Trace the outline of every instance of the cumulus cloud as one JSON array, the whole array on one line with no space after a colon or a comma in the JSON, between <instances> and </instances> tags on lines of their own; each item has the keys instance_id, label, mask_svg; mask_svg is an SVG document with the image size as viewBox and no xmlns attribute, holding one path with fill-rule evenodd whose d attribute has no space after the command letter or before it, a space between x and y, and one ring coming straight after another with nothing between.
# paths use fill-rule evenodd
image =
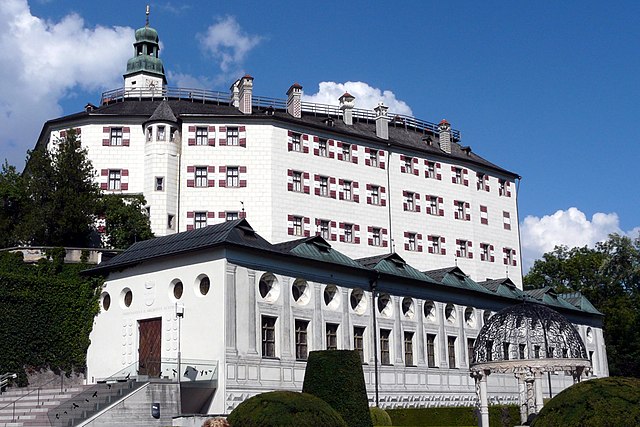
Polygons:
<instances>
[{"instance_id":1,"label":"cumulus cloud","mask_svg":"<svg viewBox=\"0 0 640 427\"><path fill-rule=\"evenodd\" d=\"M132 52L133 29L125 27L108 28L100 26L87 28L82 18L76 14L67 15L57 22L45 20L32 15L27 0L3 0L0 4L0 50L7 56L0 70L0 140L2 161L6 158L21 169L26 150L33 147L44 121L62 114L62 109L59 103L64 97L73 96L74 89L96 90L121 86L123 67Z\"/></svg>"},{"instance_id":2,"label":"cumulus cloud","mask_svg":"<svg viewBox=\"0 0 640 427\"><path fill-rule=\"evenodd\" d=\"M405 115L413 115L411 109L404 101L398 100L393 92L388 90L382 90L371 86L364 82L356 82L348 81L344 83L328 82L320 82L317 94L303 95L303 101L331 105L338 105L338 98L347 92L355 97L356 108L367 109L372 109L381 102L388 106L390 112Z\"/></svg>"},{"instance_id":3,"label":"cumulus cloud","mask_svg":"<svg viewBox=\"0 0 640 427\"><path fill-rule=\"evenodd\" d=\"M239 74L243 63L248 53L264 39L260 36L247 34L240 26L233 15L218 19L216 23L210 26L204 34L200 34L198 38L204 51L210 54L215 58L220 61L220 68L225 75L235 74Z\"/></svg>"},{"instance_id":4,"label":"cumulus cloud","mask_svg":"<svg viewBox=\"0 0 640 427\"><path fill-rule=\"evenodd\" d=\"M605 241L610 233L623 233L619 226L619 219L617 213L595 213L590 220L578 208L572 207L566 210L559 210L551 215L546 215L541 218L534 216L527 216L520 226L523 261L525 273L532 266L534 261L539 258L545 253L553 250L556 245L565 245L569 247L578 247L587 246L592 247L598 242Z\"/></svg>"},{"instance_id":5,"label":"cumulus cloud","mask_svg":"<svg viewBox=\"0 0 640 427\"><path fill-rule=\"evenodd\" d=\"M206 76L194 76L189 74L169 71L167 73L167 78L171 86L183 88L196 89L208 89L214 86L215 82L210 78Z\"/></svg>"}]
</instances>

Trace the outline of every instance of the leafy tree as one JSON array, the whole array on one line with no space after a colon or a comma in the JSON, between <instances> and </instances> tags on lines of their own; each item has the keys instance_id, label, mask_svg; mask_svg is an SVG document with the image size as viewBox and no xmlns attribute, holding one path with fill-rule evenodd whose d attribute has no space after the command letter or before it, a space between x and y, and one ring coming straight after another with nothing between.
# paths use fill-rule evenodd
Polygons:
<instances>
[{"instance_id":1,"label":"leafy tree","mask_svg":"<svg viewBox=\"0 0 640 427\"><path fill-rule=\"evenodd\" d=\"M106 244L114 248L125 249L137 241L145 240L154 237L150 227L149 218L143 211L143 207L146 202L143 196L139 195L129 195L125 196L115 195L104 195L101 200L101 214L104 216L106 224Z\"/></svg>"},{"instance_id":2,"label":"leafy tree","mask_svg":"<svg viewBox=\"0 0 640 427\"><path fill-rule=\"evenodd\" d=\"M16 245L18 243L15 230L16 224L20 223L21 219L21 213L24 207L25 201L25 195L22 177L16 170L14 166L9 165L6 159L0 171L0 247L8 247Z\"/></svg>"},{"instance_id":3,"label":"leafy tree","mask_svg":"<svg viewBox=\"0 0 640 427\"><path fill-rule=\"evenodd\" d=\"M633 239L613 233L607 241L597 244L595 250L586 247L569 249L565 246L558 246L551 252L544 254L542 259L537 261L524 279L525 289L531 289L549 286L560 292L581 291L605 317L603 327L608 356L610 374L616 375L640 377L640 238Z\"/></svg>"}]
</instances>

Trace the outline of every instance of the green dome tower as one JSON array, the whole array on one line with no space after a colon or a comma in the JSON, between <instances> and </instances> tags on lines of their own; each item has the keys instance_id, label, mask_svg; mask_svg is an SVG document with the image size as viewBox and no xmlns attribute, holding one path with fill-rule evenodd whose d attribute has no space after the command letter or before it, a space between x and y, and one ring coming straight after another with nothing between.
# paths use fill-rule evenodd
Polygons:
<instances>
[{"instance_id":1,"label":"green dome tower","mask_svg":"<svg viewBox=\"0 0 640 427\"><path fill-rule=\"evenodd\" d=\"M134 52L134 56L128 60L126 73L124 75L126 96L135 96L160 94L167 82L162 61L159 57L159 39L157 31L153 28L149 26L149 16L150 10L148 5L146 11L146 23L144 27L137 29L135 33Z\"/></svg>"}]
</instances>

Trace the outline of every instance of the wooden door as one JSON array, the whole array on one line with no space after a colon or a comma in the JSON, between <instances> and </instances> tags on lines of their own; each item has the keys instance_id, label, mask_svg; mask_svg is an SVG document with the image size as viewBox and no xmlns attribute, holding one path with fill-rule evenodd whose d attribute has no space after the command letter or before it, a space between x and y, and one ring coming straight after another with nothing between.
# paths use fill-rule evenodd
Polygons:
<instances>
[{"instance_id":1,"label":"wooden door","mask_svg":"<svg viewBox=\"0 0 640 427\"><path fill-rule=\"evenodd\" d=\"M161 329L162 322L161 318L139 320L139 345L138 349L139 355L139 369L138 373L141 375L148 375L154 377L159 377L161 368Z\"/></svg>"}]
</instances>

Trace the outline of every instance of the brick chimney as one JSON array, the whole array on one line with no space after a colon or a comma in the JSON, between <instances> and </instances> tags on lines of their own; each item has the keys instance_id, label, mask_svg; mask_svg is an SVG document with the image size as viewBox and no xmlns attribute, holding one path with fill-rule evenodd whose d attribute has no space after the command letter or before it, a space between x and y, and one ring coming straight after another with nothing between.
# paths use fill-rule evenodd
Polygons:
<instances>
[{"instance_id":1,"label":"brick chimney","mask_svg":"<svg viewBox=\"0 0 640 427\"><path fill-rule=\"evenodd\" d=\"M376 115L375 119L376 121L376 137L383 139L388 140L389 136L388 127L388 120L387 115L388 107L381 102L378 106L374 108Z\"/></svg>"},{"instance_id":2,"label":"brick chimney","mask_svg":"<svg viewBox=\"0 0 640 427\"><path fill-rule=\"evenodd\" d=\"M288 97L287 102L287 112L292 116L296 118L301 118L301 106L302 86L297 83L293 83L286 93Z\"/></svg>"},{"instance_id":3,"label":"brick chimney","mask_svg":"<svg viewBox=\"0 0 640 427\"><path fill-rule=\"evenodd\" d=\"M346 125L353 125L353 109L355 105L355 99L352 95L346 92L339 98L340 108L343 113L343 120Z\"/></svg>"},{"instance_id":4,"label":"brick chimney","mask_svg":"<svg viewBox=\"0 0 640 427\"><path fill-rule=\"evenodd\" d=\"M236 80L232 85L230 88L231 96L231 105L237 108L239 107L239 88L240 80Z\"/></svg>"},{"instance_id":5,"label":"brick chimney","mask_svg":"<svg viewBox=\"0 0 640 427\"><path fill-rule=\"evenodd\" d=\"M246 114L252 114L252 97L253 81L253 77L247 74L239 80L239 109L241 113Z\"/></svg>"},{"instance_id":6,"label":"brick chimney","mask_svg":"<svg viewBox=\"0 0 640 427\"><path fill-rule=\"evenodd\" d=\"M439 124L439 140L440 148L447 153L450 154L452 149L451 144L451 127L447 120L443 119Z\"/></svg>"}]
</instances>

